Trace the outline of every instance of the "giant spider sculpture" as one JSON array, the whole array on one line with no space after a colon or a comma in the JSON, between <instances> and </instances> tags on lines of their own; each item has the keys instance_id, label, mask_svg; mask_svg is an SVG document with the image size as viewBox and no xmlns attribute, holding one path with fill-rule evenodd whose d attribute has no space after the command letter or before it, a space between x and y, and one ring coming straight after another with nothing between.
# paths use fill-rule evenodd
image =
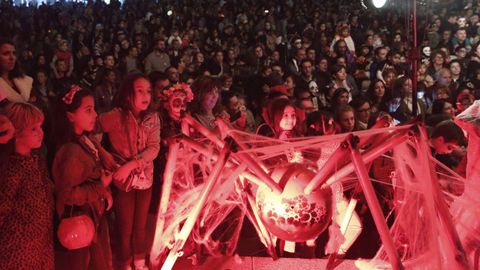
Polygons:
<instances>
[{"instance_id":1,"label":"giant spider sculpture","mask_svg":"<svg viewBox=\"0 0 480 270\"><path fill-rule=\"evenodd\" d=\"M463 219L465 204L477 205L466 212L478 211L478 199L467 198L461 190L466 184L476 194L480 194L480 189L432 158L424 126L415 124L396 127L384 127L366 131L328 136L299 138L291 141L282 141L237 131L221 120L217 120L220 136L205 128L187 114L182 121L184 134L172 141L166 166L154 241L150 258L153 268L171 269L179 257L190 252L192 246L202 247L203 253L211 255L233 255L245 215L252 224L260 240L274 260L278 257L276 250L277 243L305 242L311 245L320 233L329 227L330 239L325 249L334 263L336 254L344 254L361 230L361 225L355 211L356 199L345 197L343 191L359 186L364 195L383 243L373 260L359 260L355 263L359 269L414 269L471 269L474 262L471 253L479 250L478 224L463 230L458 229ZM393 194L389 215L395 218L392 226L388 226L371 182L387 186ZM381 158L387 160L393 168L388 179L376 179L369 174L372 163ZM196 140L186 135L193 130L197 133ZM452 217L448 207L450 203L457 213ZM328 265L333 268L335 263Z\"/></svg>"}]
</instances>

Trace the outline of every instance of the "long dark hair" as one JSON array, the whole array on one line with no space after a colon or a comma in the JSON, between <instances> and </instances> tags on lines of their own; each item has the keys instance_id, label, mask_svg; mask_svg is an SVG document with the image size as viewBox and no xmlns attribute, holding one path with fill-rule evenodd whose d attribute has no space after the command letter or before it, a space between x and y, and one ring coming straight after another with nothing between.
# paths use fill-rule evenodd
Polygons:
<instances>
[{"instance_id":1,"label":"long dark hair","mask_svg":"<svg viewBox=\"0 0 480 270\"><path fill-rule=\"evenodd\" d=\"M335 74L337 73L341 70L343 69L347 70L345 66L337 64L335 64L331 66L331 72L332 80L335 80L337 75Z\"/></svg>"},{"instance_id":2,"label":"long dark hair","mask_svg":"<svg viewBox=\"0 0 480 270\"><path fill-rule=\"evenodd\" d=\"M334 92L331 99L331 107L335 109L337 107L340 105L338 100L340 97L342 95L346 93L349 94L349 91L345 88L337 88Z\"/></svg>"},{"instance_id":3,"label":"long dark hair","mask_svg":"<svg viewBox=\"0 0 480 270\"><path fill-rule=\"evenodd\" d=\"M301 124L298 115L298 111L295 107L292 102L285 98L279 98L274 100L270 106L270 118L269 124L274 131L277 138L280 135L282 131L280 127L280 122L283 117L284 110L288 105L295 109L297 122L293 130L294 136L299 136L304 133L302 133Z\"/></svg>"},{"instance_id":4,"label":"long dark hair","mask_svg":"<svg viewBox=\"0 0 480 270\"><path fill-rule=\"evenodd\" d=\"M11 79L24 77L25 74L24 73L21 68L19 63L18 60L17 60L14 67L12 71L9 72L9 78ZM6 44L16 47L14 43L11 40L3 38L0 38L0 47Z\"/></svg>"},{"instance_id":5,"label":"long dark hair","mask_svg":"<svg viewBox=\"0 0 480 270\"><path fill-rule=\"evenodd\" d=\"M191 88L194 94L194 99L190 106L190 111L193 113L204 113L202 106L202 101L205 95L210 92L216 87L219 91L219 99L213 109L213 114L215 115L221 113L221 101L220 84L217 79L210 76L200 76L192 83Z\"/></svg>"},{"instance_id":6,"label":"long dark hair","mask_svg":"<svg viewBox=\"0 0 480 270\"><path fill-rule=\"evenodd\" d=\"M72 124L68 118L67 115L68 112L74 112L81 106L83 98L89 96L93 97L93 94L90 90L82 89L76 92L70 104L66 104L63 100L63 96L59 96L55 107L56 115L55 113L54 130L54 135L55 133L57 147L62 145L65 143L70 142L75 140L77 136L75 135ZM68 90L66 94L68 94Z\"/></svg>"},{"instance_id":7,"label":"long dark hair","mask_svg":"<svg viewBox=\"0 0 480 270\"><path fill-rule=\"evenodd\" d=\"M119 90L114 100L114 107L120 108L126 112L130 111L133 105L135 93L134 88L134 82L138 79L142 78L149 82L150 82L148 77L141 73L131 73L126 76L123 80ZM147 112L141 112L142 118Z\"/></svg>"},{"instance_id":8,"label":"long dark hair","mask_svg":"<svg viewBox=\"0 0 480 270\"><path fill-rule=\"evenodd\" d=\"M367 97L372 105L377 106L379 110L384 111L388 111L388 107L387 105L391 98L391 93L392 92L388 91L387 87L383 81L378 79L374 79L370 84L369 88L367 92ZM380 101L378 101L378 99L375 93L375 86L377 83L381 83L384 87L384 94Z\"/></svg>"},{"instance_id":9,"label":"long dark hair","mask_svg":"<svg viewBox=\"0 0 480 270\"><path fill-rule=\"evenodd\" d=\"M397 96L398 94L399 97L404 98L404 94L402 88L403 90L403 86L406 81L411 80L411 78L407 76L403 76L401 77L396 79L394 83L394 87L393 91L395 96Z\"/></svg>"}]
</instances>

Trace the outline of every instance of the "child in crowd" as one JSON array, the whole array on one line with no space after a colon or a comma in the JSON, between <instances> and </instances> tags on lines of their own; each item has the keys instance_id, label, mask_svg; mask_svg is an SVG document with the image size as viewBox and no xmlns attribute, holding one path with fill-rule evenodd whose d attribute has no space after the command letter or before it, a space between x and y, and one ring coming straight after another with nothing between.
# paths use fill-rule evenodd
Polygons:
<instances>
[{"instance_id":1,"label":"child in crowd","mask_svg":"<svg viewBox=\"0 0 480 270\"><path fill-rule=\"evenodd\" d=\"M300 129L301 125L297 123L297 119L296 110L292 103L287 99L283 98L279 98L273 101L269 108L268 119L265 119L266 123L259 126L256 133L264 136L273 137L281 140L285 140L301 136L302 133Z\"/></svg>"},{"instance_id":2,"label":"child in crowd","mask_svg":"<svg viewBox=\"0 0 480 270\"><path fill-rule=\"evenodd\" d=\"M41 127L44 117L43 113L37 108L32 105L24 103L12 103L6 109L6 115L11 121L15 129L13 144L14 144L14 152L9 155L6 162L0 165L0 224L0 265L2 269L54 269L53 230L53 211L54 207L53 194L53 184L49 177L46 162L32 150L40 148L43 138L43 131Z\"/></svg>"},{"instance_id":3,"label":"child in crowd","mask_svg":"<svg viewBox=\"0 0 480 270\"><path fill-rule=\"evenodd\" d=\"M112 197L109 186L112 180L112 173L116 169L111 157L99 144L91 134L95 127L97 115L95 111L94 98L91 92L74 86L64 96L60 103L57 123L58 146L53 165L52 172L56 187L57 203L56 201L57 213L62 217L67 217L78 214L87 214L95 223L95 235L94 240L89 246L65 252L66 259L70 262L70 269L84 270L89 269L111 269L111 256L108 226L105 211L112 207Z\"/></svg>"},{"instance_id":4,"label":"child in crowd","mask_svg":"<svg viewBox=\"0 0 480 270\"><path fill-rule=\"evenodd\" d=\"M73 55L71 51L69 49L69 45L67 40L61 40L58 45L58 47L52 59L50 67L52 68L55 78L59 78L60 77L59 70L57 70L57 60L63 60L65 63L66 77L71 77L73 72Z\"/></svg>"},{"instance_id":5,"label":"child in crowd","mask_svg":"<svg viewBox=\"0 0 480 270\"><path fill-rule=\"evenodd\" d=\"M132 257L135 270L146 269L145 258L147 250L146 243L146 224L152 192L153 172L153 160L157 157L160 147L160 121L157 113L147 111L151 101L151 85L147 77L141 74L129 74L124 80L117 97L115 107L112 111L102 114L99 118L100 129L108 136L112 152L120 166L113 176L118 192L115 199L115 211L120 241L119 256L118 255L120 269L131 269Z\"/></svg>"}]
</instances>

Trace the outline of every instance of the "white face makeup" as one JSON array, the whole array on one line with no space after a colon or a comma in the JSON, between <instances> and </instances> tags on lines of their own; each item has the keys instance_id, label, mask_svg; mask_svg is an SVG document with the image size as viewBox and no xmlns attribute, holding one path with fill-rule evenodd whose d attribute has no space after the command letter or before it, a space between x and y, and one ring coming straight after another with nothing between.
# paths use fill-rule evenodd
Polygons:
<instances>
[{"instance_id":1,"label":"white face makeup","mask_svg":"<svg viewBox=\"0 0 480 270\"><path fill-rule=\"evenodd\" d=\"M186 94L182 91L177 91L172 94L168 100L168 104L167 109L169 114L171 118L175 120L179 120L183 111L186 111L187 107L187 98Z\"/></svg>"},{"instance_id":2,"label":"white face makeup","mask_svg":"<svg viewBox=\"0 0 480 270\"><path fill-rule=\"evenodd\" d=\"M430 57L431 53L431 48L427 46L423 48L422 51L425 56Z\"/></svg>"}]
</instances>

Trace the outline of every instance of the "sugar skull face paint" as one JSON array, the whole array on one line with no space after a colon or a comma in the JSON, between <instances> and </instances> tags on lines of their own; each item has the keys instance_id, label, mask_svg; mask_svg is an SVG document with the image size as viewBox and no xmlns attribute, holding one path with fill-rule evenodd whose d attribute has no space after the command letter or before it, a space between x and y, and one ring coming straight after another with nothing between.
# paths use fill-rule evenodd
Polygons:
<instances>
[{"instance_id":1,"label":"sugar skull face paint","mask_svg":"<svg viewBox=\"0 0 480 270\"><path fill-rule=\"evenodd\" d=\"M182 91L177 91L172 94L168 100L167 110L171 118L175 120L179 120L183 111L186 111L187 107L187 98L186 94Z\"/></svg>"}]
</instances>

